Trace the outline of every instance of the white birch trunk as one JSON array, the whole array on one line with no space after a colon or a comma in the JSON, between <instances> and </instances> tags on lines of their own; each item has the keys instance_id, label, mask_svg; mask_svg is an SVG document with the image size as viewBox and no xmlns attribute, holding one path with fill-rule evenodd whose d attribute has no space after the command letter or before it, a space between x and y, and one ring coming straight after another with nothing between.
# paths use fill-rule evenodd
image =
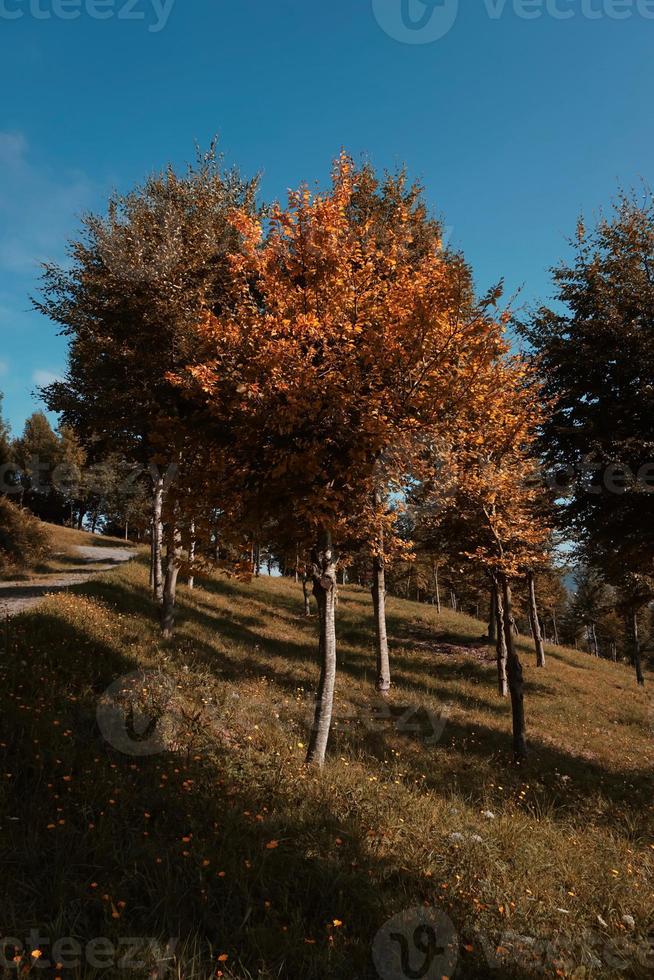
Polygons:
<instances>
[{"instance_id":1,"label":"white birch trunk","mask_svg":"<svg viewBox=\"0 0 654 980\"><path fill-rule=\"evenodd\" d=\"M390 690L391 684L390 665L387 632L385 598L386 598L384 561L383 556L377 556L373 559L372 580L372 594L375 624L376 664L376 690L385 697Z\"/></svg>"},{"instance_id":2,"label":"white birch trunk","mask_svg":"<svg viewBox=\"0 0 654 980\"><path fill-rule=\"evenodd\" d=\"M176 593L177 582L181 558L181 536L177 527L173 525L168 529L166 552L166 572L163 593L161 621L162 630L164 637L169 638L173 635L174 628Z\"/></svg>"},{"instance_id":3,"label":"white birch trunk","mask_svg":"<svg viewBox=\"0 0 654 980\"><path fill-rule=\"evenodd\" d=\"M162 519L164 488L164 482L163 478L158 477L153 488L152 513L152 559L153 571L152 578L154 595L158 602L162 602L164 585L163 578L163 528Z\"/></svg>"},{"instance_id":4,"label":"white birch trunk","mask_svg":"<svg viewBox=\"0 0 654 980\"><path fill-rule=\"evenodd\" d=\"M316 702L314 720L307 755L307 763L321 768L324 764L332 717L336 672L336 639L335 626L336 564L331 535L329 531L321 533L313 559L313 591L317 602L319 615L319 651L321 667Z\"/></svg>"},{"instance_id":5,"label":"white birch trunk","mask_svg":"<svg viewBox=\"0 0 654 980\"><path fill-rule=\"evenodd\" d=\"M537 667L545 667L545 653L538 613L535 586L535 577L533 571L529 571L527 575L530 623L536 652L536 661Z\"/></svg>"}]
</instances>

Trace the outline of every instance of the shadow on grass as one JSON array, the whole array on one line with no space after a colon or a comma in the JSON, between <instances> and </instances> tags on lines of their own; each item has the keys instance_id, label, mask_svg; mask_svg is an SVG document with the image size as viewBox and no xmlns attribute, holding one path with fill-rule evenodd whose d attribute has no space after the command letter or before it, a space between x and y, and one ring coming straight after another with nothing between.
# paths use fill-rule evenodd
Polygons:
<instances>
[{"instance_id":1,"label":"shadow on grass","mask_svg":"<svg viewBox=\"0 0 654 980\"><path fill-rule=\"evenodd\" d=\"M423 746L420 733L396 732L392 723L384 731L356 724L356 717L367 718L374 703L372 662L363 643L370 640L365 630L346 629L341 647L337 697L343 697L343 678L357 682L345 694L353 706L355 720L336 726L329 749L334 756L346 750L366 754L383 764L396 737L416 751L406 762L410 780L444 792L444 780L478 806L488 802L488 785L500 770L504 782L517 789L525 782L540 785L537 805L556 818L569 819L588 808L588 798L601 795L611 805L592 818L606 824L620 820L621 810L633 812L632 827L645 833L654 786L650 770L611 771L594 761L590 752L577 755L552 746L530 733L531 757L524 767L513 769L509 703L495 695L495 668L492 661L431 659L421 645L413 658L407 647L392 656L395 685L390 702L395 706L437 710L448 704L465 713L477 712L476 720L448 719L438 746ZM316 680L316 622L300 616L301 597L273 596L262 587L252 598L255 608L261 602L261 612L230 611L204 602L203 590L181 590L180 594L177 635L165 648L187 659L189 651L213 674L236 685L249 678L263 678L290 697L301 687L312 687ZM78 589L120 610L148 620L156 630L155 611L148 590L113 578L93 581ZM292 639L280 639L265 635L269 607L282 614L294 630ZM207 591L221 597L223 604L244 599L241 587L228 581L212 581ZM530 698L552 694L547 685L528 678L526 689L528 723ZM478 697L455 689L452 684L464 680L479 687ZM483 714L505 720L500 729L483 723ZM196 629L216 635L216 645L197 636ZM417 681L415 675L432 669L428 683ZM308 706L306 724L312 711Z\"/></svg>"},{"instance_id":2,"label":"shadow on grass","mask_svg":"<svg viewBox=\"0 0 654 980\"><path fill-rule=\"evenodd\" d=\"M43 966L52 942L65 936L83 944L103 936L116 946L135 937L153 937L163 944L178 938L181 976L207 977L215 972L217 954L227 954L234 976L301 977L305 980L372 980L376 975L369 952L376 932L389 916L407 907L439 902L434 884L403 866L403 854L376 856L368 845L366 816L336 814L319 785L299 771L293 780L284 775L284 764L260 748L217 741L210 752L194 757L167 752L154 756L123 754L102 739L96 721L98 694L108 683L138 667L138 658L128 654L120 627L111 636L51 612L37 612L17 619L8 656L0 665L5 705L0 721L5 779L2 789L1 897L6 933L27 941L31 929L39 929ZM144 595L126 595L114 581L87 585L84 593L118 603L120 611L142 614ZM446 910L460 929L470 913L466 902L451 899ZM464 952L459 977L479 977L483 961ZM70 976L89 978L107 974L84 964L69 971ZM503 975L527 978L536 974L518 968ZM183 962L186 945L196 953L194 962ZM152 976L132 969L130 977Z\"/></svg>"}]
</instances>

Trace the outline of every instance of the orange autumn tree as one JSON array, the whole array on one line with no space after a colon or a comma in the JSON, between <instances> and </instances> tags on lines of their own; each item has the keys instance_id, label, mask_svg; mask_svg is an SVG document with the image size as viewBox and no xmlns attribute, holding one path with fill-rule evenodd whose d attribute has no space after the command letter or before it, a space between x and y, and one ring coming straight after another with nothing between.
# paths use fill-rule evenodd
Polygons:
<instances>
[{"instance_id":1,"label":"orange autumn tree","mask_svg":"<svg viewBox=\"0 0 654 980\"><path fill-rule=\"evenodd\" d=\"M491 383L485 397L479 399L475 418L462 423L462 433L466 434L453 451L457 466L449 481L455 487L437 519L444 527L453 517L457 529L459 554L487 570L496 595L498 678L501 695L510 694L512 707L514 752L517 759L526 757L526 742L522 666L514 645L511 581L526 574L529 582L534 571L547 563L550 529L548 522L548 498L539 473L535 448L536 431L542 420L544 408L532 369L519 358L507 358L497 362L488 378Z\"/></svg>"},{"instance_id":2,"label":"orange autumn tree","mask_svg":"<svg viewBox=\"0 0 654 980\"><path fill-rule=\"evenodd\" d=\"M393 547L395 515L383 505L391 494L402 494L409 479L429 461L430 448L444 430L455 426L461 404L473 398L477 381L502 349L500 328L482 312L465 312L449 265L441 249L430 249L416 260L411 221L402 219L402 201L382 248L371 220L351 206L360 174L344 154L335 165L330 191L313 196L306 187L290 194L287 207L273 209L266 239L260 222L244 212L232 217L243 238L243 249L232 261L232 294L224 309L203 319L198 328L198 345L208 353L203 363L192 365L178 381L192 398L204 397L213 415L223 491L227 501L237 501L242 521L250 524L268 520L295 523L294 538L310 552L313 589L319 610L321 671L307 761L323 764L330 728L336 672L335 602L337 563L349 542L377 542L383 532L385 550Z\"/></svg>"}]
</instances>

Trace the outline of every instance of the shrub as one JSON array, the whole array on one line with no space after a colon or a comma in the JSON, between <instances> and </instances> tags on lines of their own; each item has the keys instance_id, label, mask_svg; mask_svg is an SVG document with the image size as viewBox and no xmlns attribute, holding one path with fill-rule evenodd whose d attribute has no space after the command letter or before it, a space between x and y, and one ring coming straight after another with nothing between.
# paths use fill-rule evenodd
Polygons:
<instances>
[{"instance_id":1,"label":"shrub","mask_svg":"<svg viewBox=\"0 0 654 980\"><path fill-rule=\"evenodd\" d=\"M40 521L11 502L5 497L0 496L0 574L28 567L45 558L48 552L49 538L47 530Z\"/></svg>"}]
</instances>

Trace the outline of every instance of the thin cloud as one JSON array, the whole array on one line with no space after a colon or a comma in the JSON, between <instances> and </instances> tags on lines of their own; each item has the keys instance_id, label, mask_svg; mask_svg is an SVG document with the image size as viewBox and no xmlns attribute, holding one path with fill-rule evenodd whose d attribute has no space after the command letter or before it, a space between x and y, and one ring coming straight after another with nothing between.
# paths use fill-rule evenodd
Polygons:
<instances>
[{"instance_id":1,"label":"thin cloud","mask_svg":"<svg viewBox=\"0 0 654 980\"><path fill-rule=\"evenodd\" d=\"M61 380L61 376L51 371L43 369L36 369L33 373L32 378L33 382L40 387L49 385L56 381Z\"/></svg>"},{"instance_id":2,"label":"thin cloud","mask_svg":"<svg viewBox=\"0 0 654 980\"><path fill-rule=\"evenodd\" d=\"M0 272L15 274L33 273L38 263L48 259L62 259L64 243L74 230L80 213L92 206L97 190L88 177L79 170L56 172L48 165L38 165L24 135L19 132L0 131L0 167L4 176L0 188Z\"/></svg>"}]
</instances>

